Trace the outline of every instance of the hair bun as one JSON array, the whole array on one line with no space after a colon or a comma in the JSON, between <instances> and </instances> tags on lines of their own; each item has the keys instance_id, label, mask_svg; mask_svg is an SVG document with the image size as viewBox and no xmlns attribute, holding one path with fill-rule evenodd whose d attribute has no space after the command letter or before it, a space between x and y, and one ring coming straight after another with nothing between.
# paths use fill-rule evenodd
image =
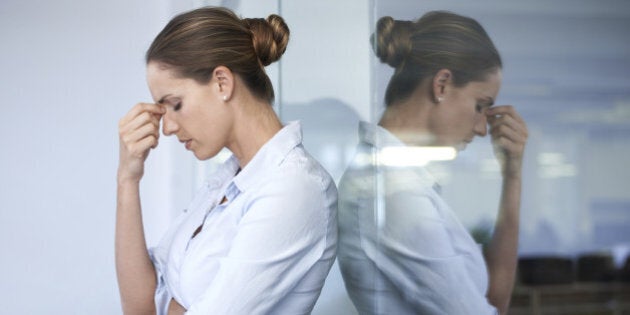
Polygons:
<instances>
[{"instance_id":1,"label":"hair bun","mask_svg":"<svg viewBox=\"0 0 630 315\"><path fill-rule=\"evenodd\" d=\"M411 50L411 42L412 22L408 21L394 20L391 16L386 16L378 19L376 30L374 34L372 34L371 41L372 45L377 57L384 63L396 68L402 63Z\"/></svg>"},{"instance_id":2,"label":"hair bun","mask_svg":"<svg viewBox=\"0 0 630 315\"><path fill-rule=\"evenodd\" d=\"M254 49L258 57L263 65L266 66L278 60L284 53L288 44L290 31L283 18L278 15L272 14L267 17L267 19L257 18L249 18L243 19L247 24L252 34L252 40Z\"/></svg>"}]
</instances>

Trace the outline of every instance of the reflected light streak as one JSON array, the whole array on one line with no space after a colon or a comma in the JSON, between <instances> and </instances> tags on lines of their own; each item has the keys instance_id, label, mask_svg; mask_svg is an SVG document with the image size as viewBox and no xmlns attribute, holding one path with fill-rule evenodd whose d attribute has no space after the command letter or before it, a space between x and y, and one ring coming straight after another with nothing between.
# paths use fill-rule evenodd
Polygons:
<instances>
[{"instance_id":1,"label":"reflected light streak","mask_svg":"<svg viewBox=\"0 0 630 315\"><path fill-rule=\"evenodd\" d=\"M564 155L560 153L546 152L544 152L539 154L537 159L539 164L542 165L562 165L564 162Z\"/></svg>"},{"instance_id":2,"label":"reflected light streak","mask_svg":"<svg viewBox=\"0 0 630 315\"><path fill-rule=\"evenodd\" d=\"M562 165L547 166L542 168L538 171L538 174L541 178L550 179L568 177L574 177L578 175L577 169L574 165L570 164L564 164Z\"/></svg>"},{"instance_id":3,"label":"reflected light streak","mask_svg":"<svg viewBox=\"0 0 630 315\"><path fill-rule=\"evenodd\" d=\"M543 152L538 155L537 160L539 165L538 176L545 179L563 178L570 177L574 177L578 175L577 169L575 165L565 161L565 155L561 153L553 152Z\"/></svg>"},{"instance_id":4,"label":"reflected light streak","mask_svg":"<svg viewBox=\"0 0 630 315\"><path fill-rule=\"evenodd\" d=\"M381 149L378 160L381 165L402 167L409 166L424 166L433 161L440 161L453 160L456 156L457 151L452 147L413 147L394 146Z\"/></svg>"}]
</instances>

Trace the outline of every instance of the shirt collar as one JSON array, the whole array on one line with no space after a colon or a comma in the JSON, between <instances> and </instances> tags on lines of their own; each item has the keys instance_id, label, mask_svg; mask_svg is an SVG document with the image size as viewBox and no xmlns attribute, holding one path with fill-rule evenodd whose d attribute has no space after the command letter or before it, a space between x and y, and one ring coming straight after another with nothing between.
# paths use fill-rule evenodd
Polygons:
<instances>
[{"instance_id":1,"label":"shirt collar","mask_svg":"<svg viewBox=\"0 0 630 315\"><path fill-rule=\"evenodd\" d=\"M265 178L264 174L275 171L275 167L281 164L289 153L297 146L302 143L302 135L301 124L297 121L293 121L286 125L261 147L248 164L233 179L234 183L240 191L244 191L253 186L262 178ZM236 159L234 156L232 158L238 167ZM235 168L232 174L236 172Z\"/></svg>"},{"instance_id":2,"label":"shirt collar","mask_svg":"<svg viewBox=\"0 0 630 315\"><path fill-rule=\"evenodd\" d=\"M206 184L209 190L217 189L233 178L239 168L239 165L238 161L234 155L232 155L225 161L211 177L206 180Z\"/></svg>"},{"instance_id":3,"label":"shirt collar","mask_svg":"<svg viewBox=\"0 0 630 315\"><path fill-rule=\"evenodd\" d=\"M361 141L366 143L376 148L381 149L388 146L406 146L403 142L387 130L377 125L373 124L363 121L359 122L359 136Z\"/></svg>"}]
</instances>

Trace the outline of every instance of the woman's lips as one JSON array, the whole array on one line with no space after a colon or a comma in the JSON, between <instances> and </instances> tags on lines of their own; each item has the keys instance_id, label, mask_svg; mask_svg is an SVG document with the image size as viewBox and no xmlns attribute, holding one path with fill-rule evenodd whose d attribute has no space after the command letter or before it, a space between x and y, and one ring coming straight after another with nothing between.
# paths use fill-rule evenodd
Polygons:
<instances>
[{"instance_id":1,"label":"woman's lips","mask_svg":"<svg viewBox=\"0 0 630 315\"><path fill-rule=\"evenodd\" d=\"M185 144L185 148L188 150L192 149L191 148L191 145L192 139L186 140L179 139L180 142Z\"/></svg>"}]
</instances>

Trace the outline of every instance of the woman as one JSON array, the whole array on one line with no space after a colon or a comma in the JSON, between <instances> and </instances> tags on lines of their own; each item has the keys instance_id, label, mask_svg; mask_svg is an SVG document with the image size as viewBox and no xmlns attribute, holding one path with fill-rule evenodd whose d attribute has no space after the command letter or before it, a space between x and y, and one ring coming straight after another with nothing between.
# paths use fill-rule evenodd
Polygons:
<instances>
[{"instance_id":1,"label":"woman","mask_svg":"<svg viewBox=\"0 0 630 315\"><path fill-rule=\"evenodd\" d=\"M116 266L123 309L126 314L257 314L308 314L312 309L335 257L337 232L336 219L336 188L329 175L302 147L300 123L292 123L283 127L272 108L274 93L264 67L279 59L287 46L289 31L281 16L272 15L265 19L241 19L229 10L220 8L202 8L176 16L154 40L146 55L148 84L155 104L140 103L133 107L119 122L120 146L116 234ZM164 135L175 135L200 161L212 158L224 147L234 153L198 192L187 209L173 223L157 247L147 250L142 225L139 185L149 151L158 145L160 118Z\"/></svg>"},{"instance_id":2,"label":"woman","mask_svg":"<svg viewBox=\"0 0 630 315\"><path fill-rule=\"evenodd\" d=\"M381 18L372 39L377 56L395 69L385 94L386 109L377 126L361 122L360 129L361 139L356 156L340 182L339 223L340 227L339 260L346 287L360 314L504 314L508 308L516 268L522 164L527 131L524 121L512 106L492 106L500 88L502 63L498 52L482 27L473 19L446 12L431 12L416 21L398 21L388 17ZM427 169L421 166L402 167L395 162L432 147L448 147L461 150L477 136L482 137L490 133L501 168L503 181L498 217L493 235L482 256L482 251L440 196L437 184ZM414 156L418 162L428 156ZM398 153L392 161L391 151Z\"/></svg>"}]
</instances>

